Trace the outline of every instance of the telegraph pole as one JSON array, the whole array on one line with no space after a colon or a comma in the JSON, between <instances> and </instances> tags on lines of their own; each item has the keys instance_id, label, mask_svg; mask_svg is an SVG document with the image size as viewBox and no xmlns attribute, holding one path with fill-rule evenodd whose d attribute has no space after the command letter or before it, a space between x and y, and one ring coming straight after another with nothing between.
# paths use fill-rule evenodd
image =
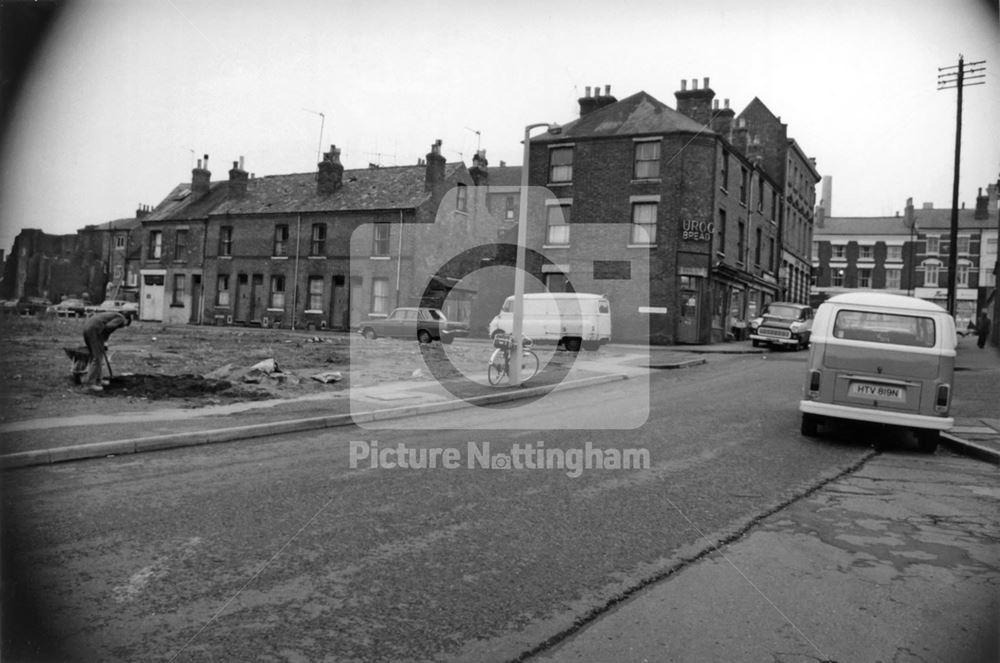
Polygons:
<instances>
[{"instance_id":1,"label":"telegraph pole","mask_svg":"<svg viewBox=\"0 0 1000 663\"><path fill-rule=\"evenodd\" d=\"M947 310L953 317L956 311L957 255L960 166L961 142L963 90L965 86L984 84L983 61L974 62L966 64L960 53L957 66L939 67L938 90L956 88L957 94L956 134L951 221L950 230L947 302Z\"/></svg>"}]
</instances>

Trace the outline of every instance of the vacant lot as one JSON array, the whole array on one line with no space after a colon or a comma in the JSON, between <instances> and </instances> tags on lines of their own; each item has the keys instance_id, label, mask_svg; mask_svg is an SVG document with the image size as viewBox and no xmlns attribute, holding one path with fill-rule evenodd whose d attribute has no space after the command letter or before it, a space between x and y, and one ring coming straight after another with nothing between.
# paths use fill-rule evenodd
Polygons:
<instances>
[{"instance_id":1,"label":"vacant lot","mask_svg":"<svg viewBox=\"0 0 1000 663\"><path fill-rule=\"evenodd\" d=\"M169 326L148 322L136 322L113 333L109 343L109 357L115 380L104 394L91 394L73 383L71 362L63 349L83 346L81 318L0 316L0 340L3 344L3 379L1 423L30 418L143 411L157 407L200 406L268 398L288 398L317 392L344 391L349 385L364 386L387 381L433 381L430 365L438 377L463 374L483 383L490 347L486 342L461 340L448 347L435 343L422 349L416 342L386 339L368 340L356 335L235 327ZM273 359L279 371L270 375L250 369L257 363Z\"/></svg>"}]
</instances>

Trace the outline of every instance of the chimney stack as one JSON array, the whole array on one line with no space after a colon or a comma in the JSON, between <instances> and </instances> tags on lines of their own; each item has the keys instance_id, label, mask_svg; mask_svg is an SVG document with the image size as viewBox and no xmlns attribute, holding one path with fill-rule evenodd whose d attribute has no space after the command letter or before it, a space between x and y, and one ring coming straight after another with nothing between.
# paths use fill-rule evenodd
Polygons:
<instances>
[{"instance_id":1,"label":"chimney stack","mask_svg":"<svg viewBox=\"0 0 1000 663\"><path fill-rule=\"evenodd\" d=\"M441 152L442 143L441 139L437 139L431 146L431 150L426 156L425 185L425 191L437 191L443 185L445 177L445 167L446 161Z\"/></svg>"},{"instance_id":2,"label":"chimney stack","mask_svg":"<svg viewBox=\"0 0 1000 663\"><path fill-rule=\"evenodd\" d=\"M318 195L325 196L332 194L342 186L344 168L339 159L341 152L335 145L331 144L330 151L323 154L323 160L318 164L317 183L317 191Z\"/></svg>"},{"instance_id":3,"label":"chimney stack","mask_svg":"<svg viewBox=\"0 0 1000 663\"><path fill-rule=\"evenodd\" d=\"M593 96L591 96L591 86L585 87L585 97L578 99L580 110L580 118L594 111L617 102L617 98L611 95L611 85L605 85L603 96L599 86L593 86Z\"/></svg>"},{"instance_id":4,"label":"chimney stack","mask_svg":"<svg viewBox=\"0 0 1000 663\"><path fill-rule=\"evenodd\" d=\"M140 204L137 208L135 216L138 220L144 218L149 215L151 209L150 205Z\"/></svg>"},{"instance_id":5,"label":"chimney stack","mask_svg":"<svg viewBox=\"0 0 1000 663\"><path fill-rule=\"evenodd\" d=\"M978 190L974 215L974 219L979 220L985 220L989 218L989 205L990 199L989 195L984 195L981 186Z\"/></svg>"},{"instance_id":6,"label":"chimney stack","mask_svg":"<svg viewBox=\"0 0 1000 663\"><path fill-rule=\"evenodd\" d=\"M731 136L733 120L735 116L735 112L730 106L730 101L727 97L724 101L724 108L720 109L718 99L714 100L713 106L711 128L728 140L731 140Z\"/></svg>"},{"instance_id":7,"label":"chimney stack","mask_svg":"<svg viewBox=\"0 0 1000 663\"><path fill-rule=\"evenodd\" d=\"M237 199L246 196L249 176L243 167L244 157L240 156L238 161L234 161L232 169L229 172L229 180L228 195L230 199Z\"/></svg>"},{"instance_id":8,"label":"chimney stack","mask_svg":"<svg viewBox=\"0 0 1000 663\"><path fill-rule=\"evenodd\" d=\"M488 184L488 169L487 171L488 162L485 150L480 150L473 156L473 165L470 169L470 174L476 186L484 186Z\"/></svg>"},{"instance_id":9,"label":"chimney stack","mask_svg":"<svg viewBox=\"0 0 1000 663\"><path fill-rule=\"evenodd\" d=\"M710 126L712 121L712 115L711 108L714 97L714 92L709 86L709 78L705 76L703 89L699 89L697 79L691 79L692 87L689 91L686 86L686 81L681 80L681 90L675 93L678 111L700 124Z\"/></svg>"},{"instance_id":10,"label":"chimney stack","mask_svg":"<svg viewBox=\"0 0 1000 663\"><path fill-rule=\"evenodd\" d=\"M194 197L199 197L209 192L211 173L208 169L208 156L206 153L203 158L198 160L197 165L192 172L192 179L191 190Z\"/></svg>"}]
</instances>

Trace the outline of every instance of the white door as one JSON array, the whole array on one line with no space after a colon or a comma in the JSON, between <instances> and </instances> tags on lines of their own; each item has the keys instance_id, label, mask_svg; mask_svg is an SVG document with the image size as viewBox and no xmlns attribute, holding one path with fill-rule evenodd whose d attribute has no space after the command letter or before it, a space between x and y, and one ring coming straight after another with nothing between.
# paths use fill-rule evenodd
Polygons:
<instances>
[{"instance_id":1,"label":"white door","mask_svg":"<svg viewBox=\"0 0 1000 663\"><path fill-rule=\"evenodd\" d=\"M140 307L140 320L159 321L163 319L165 284L165 271L149 272L143 271L142 276Z\"/></svg>"}]
</instances>

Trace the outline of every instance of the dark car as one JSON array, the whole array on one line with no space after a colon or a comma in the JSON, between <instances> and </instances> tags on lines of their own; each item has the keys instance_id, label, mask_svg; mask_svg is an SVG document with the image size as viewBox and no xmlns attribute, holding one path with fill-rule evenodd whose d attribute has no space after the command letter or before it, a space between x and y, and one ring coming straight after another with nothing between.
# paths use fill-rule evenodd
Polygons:
<instances>
[{"instance_id":1,"label":"dark car","mask_svg":"<svg viewBox=\"0 0 1000 663\"><path fill-rule=\"evenodd\" d=\"M16 308L17 313L23 315L33 315L44 312L51 306L51 302L47 298L29 296L20 298L17 303Z\"/></svg>"},{"instance_id":2,"label":"dark car","mask_svg":"<svg viewBox=\"0 0 1000 663\"><path fill-rule=\"evenodd\" d=\"M446 344L451 343L454 338L468 336L468 324L448 321L440 309L430 308L404 307L396 309L385 318L367 320L360 326L360 332L367 338L389 337L409 339L416 339L421 343L429 343L436 339Z\"/></svg>"},{"instance_id":3,"label":"dark car","mask_svg":"<svg viewBox=\"0 0 1000 663\"><path fill-rule=\"evenodd\" d=\"M75 298L67 298L48 308L48 312L53 313L59 317L85 317L85 312L86 304L83 299Z\"/></svg>"},{"instance_id":4,"label":"dark car","mask_svg":"<svg viewBox=\"0 0 1000 663\"><path fill-rule=\"evenodd\" d=\"M765 307L762 316L750 321L750 336L753 346L757 347L762 344L790 347L797 349L809 346L814 310L805 304L786 302L772 302Z\"/></svg>"}]
</instances>

